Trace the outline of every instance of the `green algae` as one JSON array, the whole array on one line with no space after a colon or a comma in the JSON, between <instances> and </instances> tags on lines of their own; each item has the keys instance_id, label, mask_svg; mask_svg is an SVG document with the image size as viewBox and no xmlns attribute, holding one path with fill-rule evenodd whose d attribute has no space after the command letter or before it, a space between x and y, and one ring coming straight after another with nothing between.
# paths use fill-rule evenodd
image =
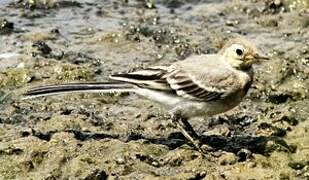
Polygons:
<instances>
[{"instance_id":1,"label":"green algae","mask_svg":"<svg viewBox=\"0 0 309 180\"><path fill-rule=\"evenodd\" d=\"M23 86L29 82L30 82L33 76L33 72L28 69L24 68L12 68L3 73L0 74L0 87L8 87L10 86L19 87Z\"/></svg>"}]
</instances>

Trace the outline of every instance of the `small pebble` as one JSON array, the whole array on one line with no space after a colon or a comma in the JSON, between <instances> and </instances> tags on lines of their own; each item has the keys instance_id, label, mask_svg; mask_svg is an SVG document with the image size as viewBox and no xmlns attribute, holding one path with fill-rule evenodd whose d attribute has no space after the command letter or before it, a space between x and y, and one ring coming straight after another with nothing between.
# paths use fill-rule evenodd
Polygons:
<instances>
[{"instance_id":1,"label":"small pebble","mask_svg":"<svg viewBox=\"0 0 309 180\"><path fill-rule=\"evenodd\" d=\"M237 161L236 155L233 153L225 152L227 153L225 153L219 157L219 164L222 165L231 165L236 163Z\"/></svg>"}]
</instances>

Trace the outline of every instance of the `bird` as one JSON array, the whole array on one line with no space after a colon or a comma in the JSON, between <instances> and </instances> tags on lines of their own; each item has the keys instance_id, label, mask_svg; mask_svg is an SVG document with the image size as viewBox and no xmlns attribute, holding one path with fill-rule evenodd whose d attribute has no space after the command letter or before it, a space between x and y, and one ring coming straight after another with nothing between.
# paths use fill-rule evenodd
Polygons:
<instances>
[{"instance_id":1,"label":"bird","mask_svg":"<svg viewBox=\"0 0 309 180\"><path fill-rule=\"evenodd\" d=\"M195 131L188 120L194 117L200 117L211 116L225 112L234 108L239 104L247 93L253 81L253 70L252 65L269 59L266 55L259 50L251 41L243 37L237 37L229 39L222 48L215 54L210 54L192 55L181 61L174 62L168 65L160 66L153 66L126 73L120 73L109 76L110 81L106 82L88 82L48 85L31 88L23 94L26 99L31 98L77 92L112 93L135 93L141 96L161 104L169 113L172 121L178 127L181 132L193 145L197 150L202 151L200 137Z\"/></svg>"}]
</instances>

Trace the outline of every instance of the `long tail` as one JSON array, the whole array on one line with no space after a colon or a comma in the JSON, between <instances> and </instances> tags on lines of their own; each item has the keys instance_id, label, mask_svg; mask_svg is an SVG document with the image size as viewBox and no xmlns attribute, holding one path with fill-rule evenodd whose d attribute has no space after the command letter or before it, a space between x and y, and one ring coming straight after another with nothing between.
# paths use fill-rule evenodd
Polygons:
<instances>
[{"instance_id":1,"label":"long tail","mask_svg":"<svg viewBox=\"0 0 309 180\"><path fill-rule=\"evenodd\" d=\"M101 82L97 83L93 82L95 83L75 83L65 84L51 85L36 87L29 90L24 94L24 99L34 98L39 97L45 96L58 95L67 93L82 92L101 93L105 93L126 92L130 92L134 91L134 86L131 84L119 82Z\"/></svg>"}]
</instances>

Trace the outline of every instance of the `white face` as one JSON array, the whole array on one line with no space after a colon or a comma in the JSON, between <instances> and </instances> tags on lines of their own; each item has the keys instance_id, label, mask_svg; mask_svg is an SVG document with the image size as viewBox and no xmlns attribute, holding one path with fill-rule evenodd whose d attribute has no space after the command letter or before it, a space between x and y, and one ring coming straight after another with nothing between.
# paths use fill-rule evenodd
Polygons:
<instances>
[{"instance_id":1,"label":"white face","mask_svg":"<svg viewBox=\"0 0 309 180\"><path fill-rule=\"evenodd\" d=\"M255 60L252 49L248 48L241 44L232 44L231 46L226 49L225 50L224 55L226 59L233 67L243 69L250 68L251 66L255 61Z\"/></svg>"},{"instance_id":2,"label":"white face","mask_svg":"<svg viewBox=\"0 0 309 180\"><path fill-rule=\"evenodd\" d=\"M236 60L239 60L244 61L244 57L245 57L246 50L244 46L240 44L233 44L228 48L226 50L227 56Z\"/></svg>"}]
</instances>

